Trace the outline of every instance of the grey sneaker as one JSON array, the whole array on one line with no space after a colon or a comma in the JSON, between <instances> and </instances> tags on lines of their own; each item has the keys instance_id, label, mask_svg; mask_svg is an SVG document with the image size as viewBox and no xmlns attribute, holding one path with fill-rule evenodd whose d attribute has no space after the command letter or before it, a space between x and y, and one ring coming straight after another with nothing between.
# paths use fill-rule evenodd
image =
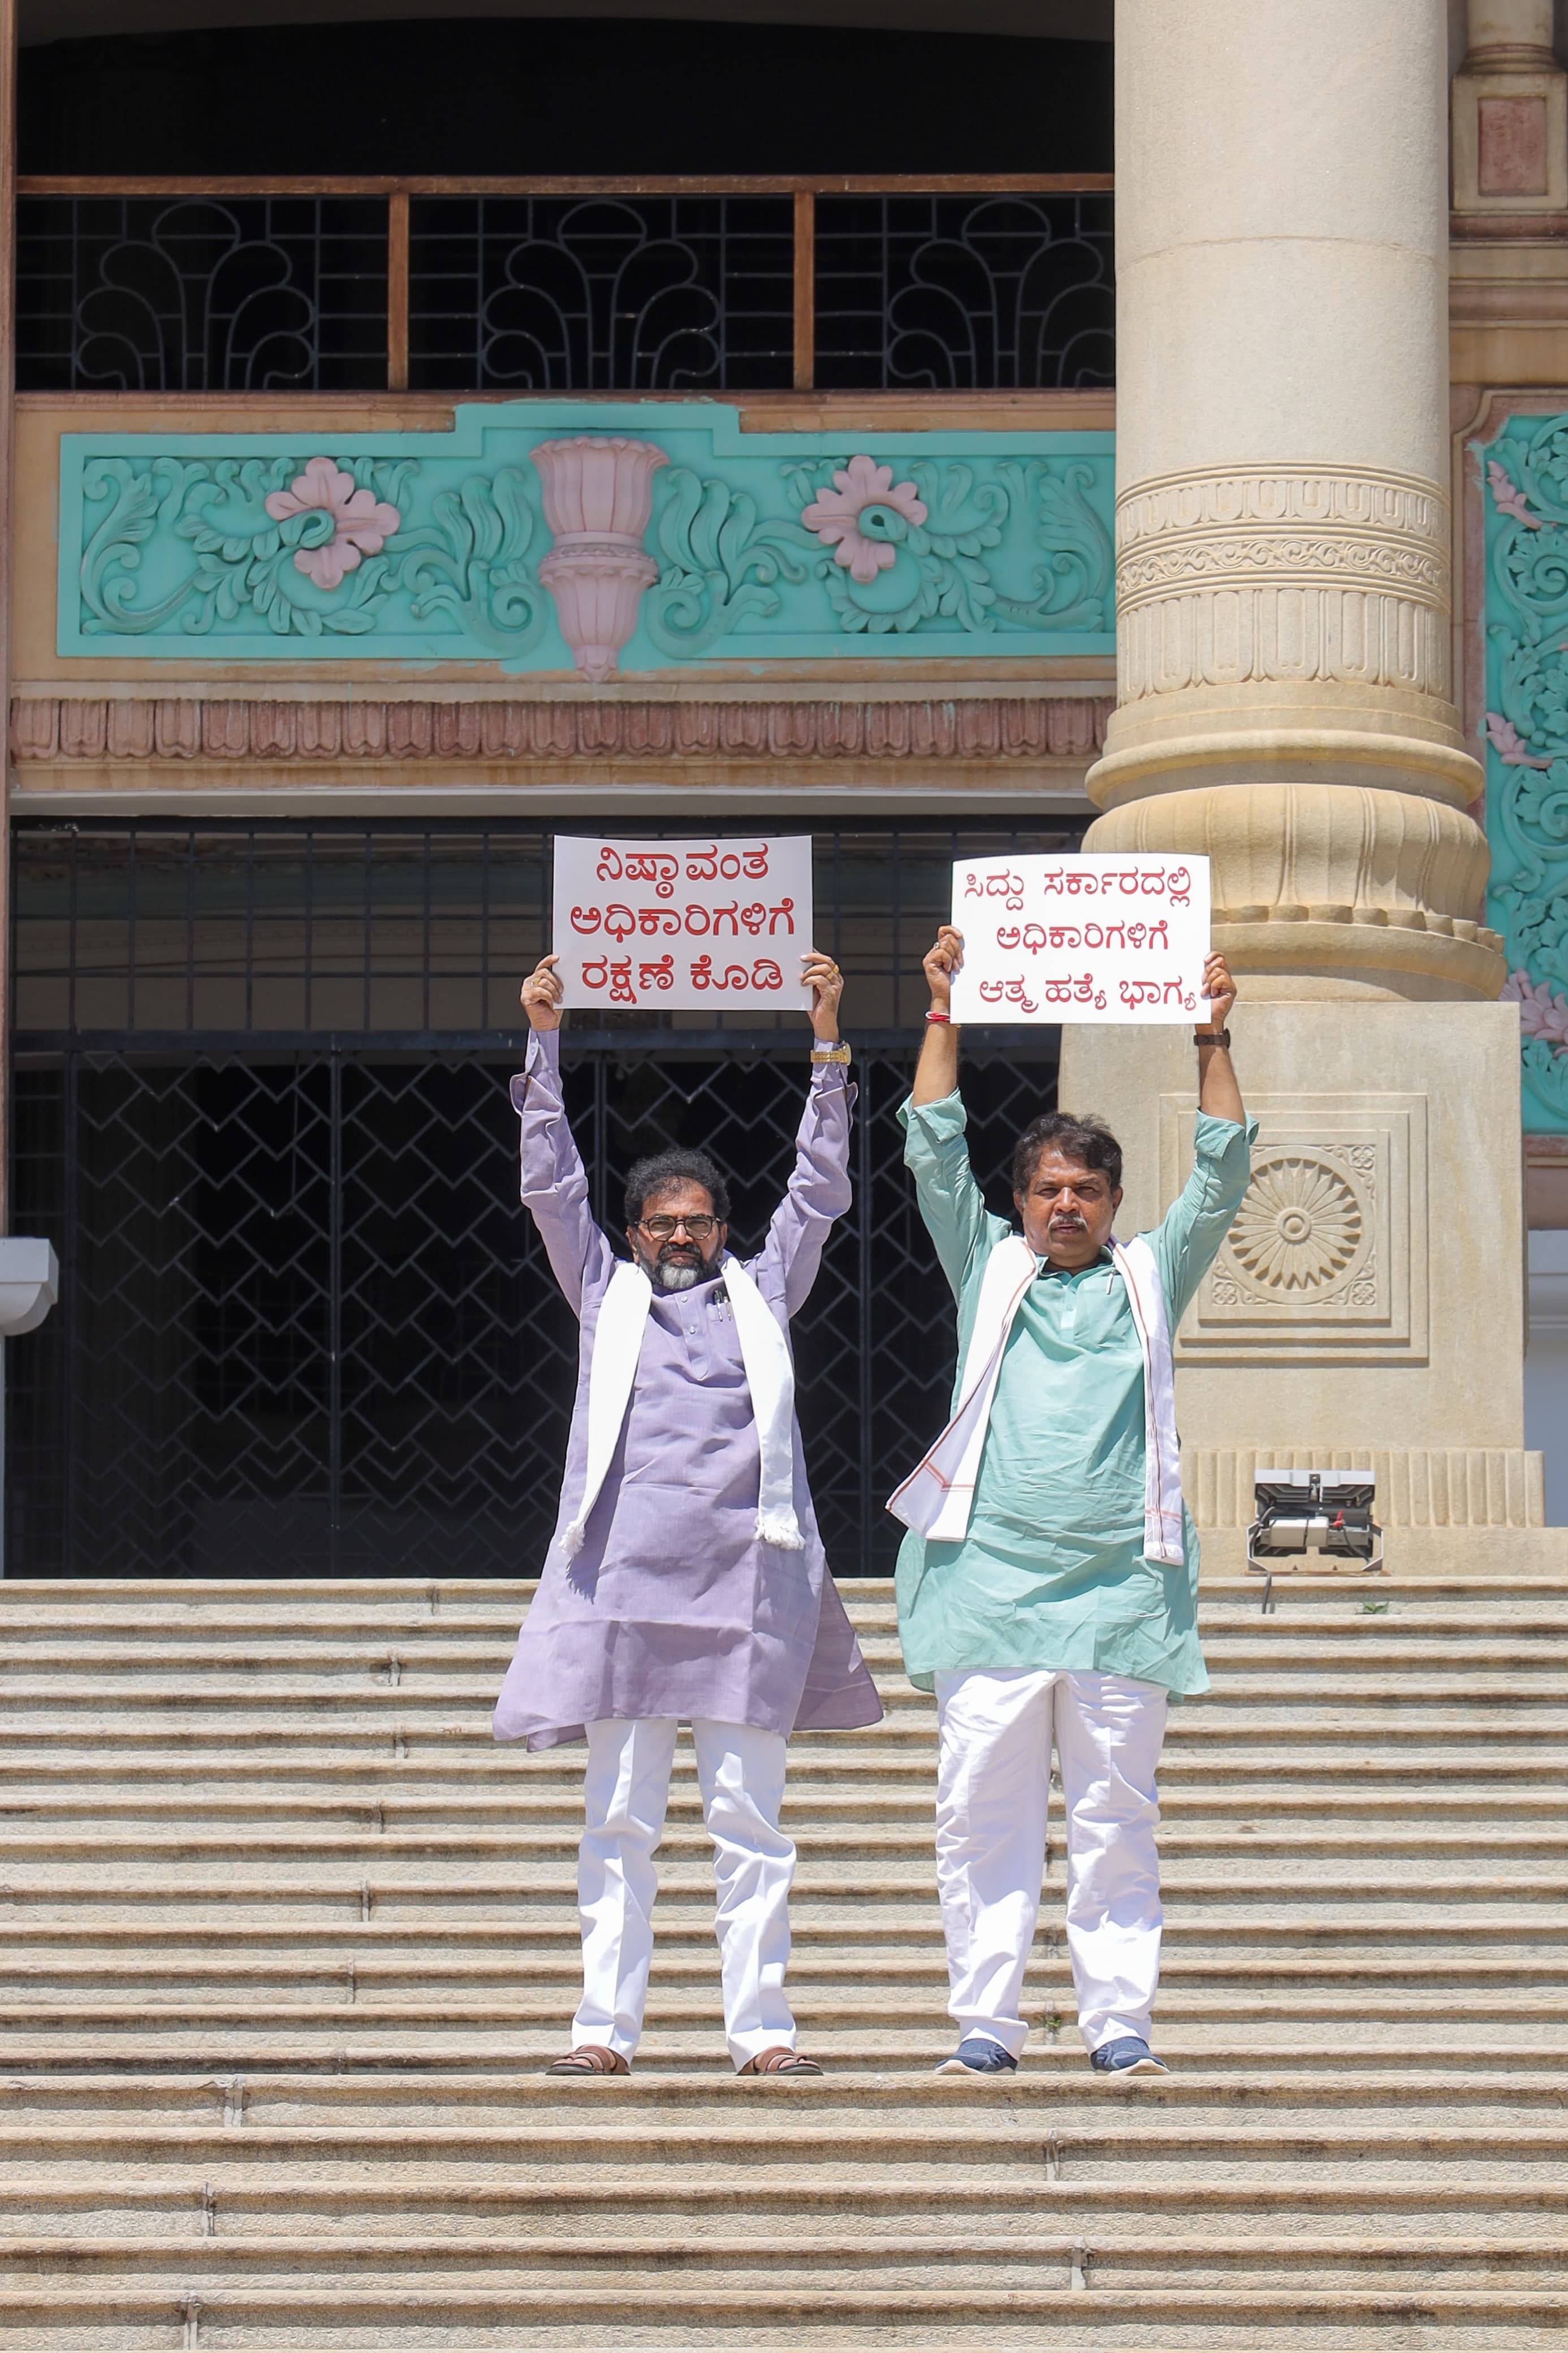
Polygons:
<instances>
[{"instance_id":1,"label":"grey sneaker","mask_svg":"<svg viewBox=\"0 0 1568 2353\"><path fill-rule=\"evenodd\" d=\"M984 2036L971 2036L962 2041L955 2053L939 2065L934 2072L940 2073L1002 2074L1016 2072L1017 2061L1001 2046Z\"/></svg>"},{"instance_id":2,"label":"grey sneaker","mask_svg":"<svg viewBox=\"0 0 1568 2353\"><path fill-rule=\"evenodd\" d=\"M1089 2055L1091 2071L1103 2077L1113 2079L1170 2073L1168 2067L1152 2053L1147 2043L1137 2036L1125 2036L1100 2046Z\"/></svg>"}]
</instances>

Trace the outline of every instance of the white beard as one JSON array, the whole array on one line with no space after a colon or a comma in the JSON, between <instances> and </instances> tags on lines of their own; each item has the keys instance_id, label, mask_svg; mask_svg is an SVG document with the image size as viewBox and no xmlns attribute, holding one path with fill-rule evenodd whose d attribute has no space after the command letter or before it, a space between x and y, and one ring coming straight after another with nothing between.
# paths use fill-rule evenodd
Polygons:
<instances>
[{"instance_id":1,"label":"white beard","mask_svg":"<svg viewBox=\"0 0 1568 2353\"><path fill-rule=\"evenodd\" d=\"M663 1263L656 1261L650 1271L656 1287L667 1293L681 1293L709 1279L711 1271L706 1267Z\"/></svg>"}]
</instances>

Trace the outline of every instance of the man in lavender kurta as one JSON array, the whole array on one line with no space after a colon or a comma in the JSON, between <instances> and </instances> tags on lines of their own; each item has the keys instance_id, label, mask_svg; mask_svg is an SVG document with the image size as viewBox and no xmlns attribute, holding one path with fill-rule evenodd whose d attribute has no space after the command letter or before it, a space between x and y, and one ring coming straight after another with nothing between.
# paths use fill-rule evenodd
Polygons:
<instances>
[{"instance_id":1,"label":"man in lavender kurta","mask_svg":"<svg viewBox=\"0 0 1568 2353\"><path fill-rule=\"evenodd\" d=\"M495 1714L495 1736L541 1748L586 1737L585 1819L577 1872L585 1981L569 2052L552 2073L626 2073L639 2038L651 1956L655 1869L679 1723L691 1724L706 1825L713 1840L727 2044L740 2073L820 2072L799 2055L784 1988L795 1846L779 1830L788 1735L867 1726L882 1710L823 1556L794 1413L787 1327L812 1289L828 1230L850 1205L847 1158L853 1095L837 1025L842 977L826 955L804 960L813 991L811 1080L790 1183L757 1256L739 1262L726 1250L728 1198L721 1173L702 1153L668 1152L631 1170L626 1191L627 1266L590 1215L586 1177L564 1114L558 1068L563 987L547 956L521 991L533 1036L511 1095L521 1119L521 1193L581 1328L580 1367L557 1525Z\"/></svg>"}]
</instances>

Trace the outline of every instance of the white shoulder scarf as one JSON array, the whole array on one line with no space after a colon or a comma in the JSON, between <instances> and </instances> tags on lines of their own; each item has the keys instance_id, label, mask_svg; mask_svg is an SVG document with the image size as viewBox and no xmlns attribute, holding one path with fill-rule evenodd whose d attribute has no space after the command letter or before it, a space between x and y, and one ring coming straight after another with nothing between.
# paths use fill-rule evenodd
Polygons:
<instances>
[{"instance_id":1,"label":"white shoulder scarf","mask_svg":"<svg viewBox=\"0 0 1568 2353\"><path fill-rule=\"evenodd\" d=\"M725 1257L721 1271L735 1322L759 1439L761 1471L756 1536L784 1550L805 1549L793 1500L794 1372L786 1337L752 1278L735 1258ZM561 1535L563 1557L570 1562L582 1548L587 1522L604 1484L632 1396L653 1287L640 1266L625 1261L616 1268L601 1304L595 1332L587 1404L587 1448L584 1490L576 1513Z\"/></svg>"},{"instance_id":2,"label":"white shoulder scarf","mask_svg":"<svg viewBox=\"0 0 1568 2353\"><path fill-rule=\"evenodd\" d=\"M925 1457L892 1495L887 1508L894 1516L933 1541L961 1541L966 1534L992 1405L1005 1345L1019 1306L1039 1271L1036 1255L1022 1236L1012 1236L996 1246L985 1266L973 1328L964 1363L958 1410ZM1144 1549L1147 1558L1175 1566L1185 1558L1171 1337L1156 1260L1141 1236L1125 1246L1112 1239L1112 1261L1125 1285L1144 1362L1146 1464Z\"/></svg>"}]
</instances>

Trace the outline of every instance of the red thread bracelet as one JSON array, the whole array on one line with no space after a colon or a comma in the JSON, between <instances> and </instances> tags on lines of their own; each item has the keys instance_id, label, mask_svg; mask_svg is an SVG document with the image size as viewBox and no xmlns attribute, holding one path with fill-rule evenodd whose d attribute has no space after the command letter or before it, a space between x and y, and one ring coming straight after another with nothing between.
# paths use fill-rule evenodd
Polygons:
<instances>
[{"instance_id":1,"label":"red thread bracelet","mask_svg":"<svg viewBox=\"0 0 1568 2353\"><path fill-rule=\"evenodd\" d=\"M951 1024L951 1013L944 1010L932 1009L927 1011L925 1018L926 1023Z\"/></svg>"}]
</instances>

